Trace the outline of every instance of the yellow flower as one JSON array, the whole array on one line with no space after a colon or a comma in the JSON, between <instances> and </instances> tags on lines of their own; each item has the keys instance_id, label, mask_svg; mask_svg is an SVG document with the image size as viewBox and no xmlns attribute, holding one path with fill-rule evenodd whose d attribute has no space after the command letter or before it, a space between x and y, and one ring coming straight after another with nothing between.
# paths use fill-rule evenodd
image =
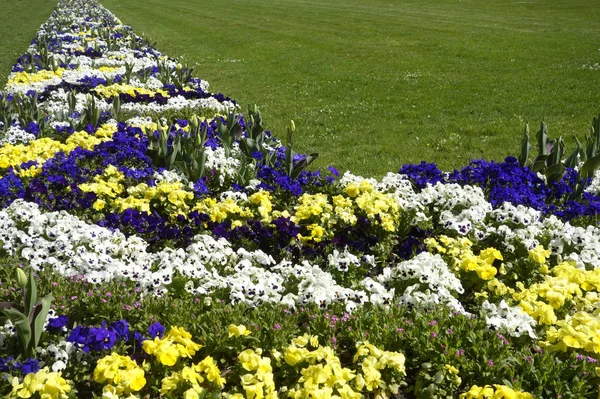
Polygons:
<instances>
[{"instance_id":1,"label":"yellow flower","mask_svg":"<svg viewBox=\"0 0 600 399\"><path fill-rule=\"evenodd\" d=\"M46 380L42 388L39 392L41 398L60 398L67 397L67 395L71 390L71 386L69 382L62 377L60 372L51 372L46 374Z\"/></svg>"},{"instance_id":2,"label":"yellow flower","mask_svg":"<svg viewBox=\"0 0 600 399\"><path fill-rule=\"evenodd\" d=\"M292 339L292 344L299 347L305 347L308 343L310 339L310 335L306 333L304 335L296 337L297 338Z\"/></svg>"},{"instance_id":3,"label":"yellow flower","mask_svg":"<svg viewBox=\"0 0 600 399\"><path fill-rule=\"evenodd\" d=\"M494 393L494 389L490 386L486 385L485 387L480 387L474 384L469 391L460 395L459 398L464 399L462 398L470 399L491 398Z\"/></svg>"},{"instance_id":4,"label":"yellow flower","mask_svg":"<svg viewBox=\"0 0 600 399\"><path fill-rule=\"evenodd\" d=\"M140 368L133 368L135 369L128 370L124 379L124 381L127 381L130 389L134 391L138 391L142 389L146 384L146 380L144 375L144 371Z\"/></svg>"},{"instance_id":5,"label":"yellow flower","mask_svg":"<svg viewBox=\"0 0 600 399\"><path fill-rule=\"evenodd\" d=\"M482 265L476 269L476 272L481 279L484 280L489 280L493 279L497 272L497 270L495 267L487 265Z\"/></svg>"},{"instance_id":6,"label":"yellow flower","mask_svg":"<svg viewBox=\"0 0 600 399\"><path fill-rule=\"evenodd\" d=\"M181 374L182 373L175 372L168 376L163 378L161 384L161 388L160 393L163 395L167 393L172 390L176 389L179 383L183 382L183 378Z\"/></svg>"},{"instance_id":7,"label":"yellow flower","mask_svg":"<svg viewBox=\"0 0 600 399\"><path fill-rule=\"evenodd\" d=\"M286 348L284 355L284 359L287 364L294 367L297 363L301 362L308 353L308 350L305 348L301 348L291 345Z\"/></svg>"},{"instance_id":8,"label":"yellow flower","mask_svg":"<svg viewBox=\"0 0 600 399\"><path fill-rule=\"evenodd\" d=\"M495 398L502 399L500 398L509 399L516 399L517 397L517 393L511 388L507 386L501 385L495 385L496 389L496 391L494 394L494 398Z\"/></svg>"},{"instance_id":9,"label":"yellow flower","mask_svg":"<svg viewBox=\"0 0 600 399\"><path fill-rule=\"evenodd\" d=\"M356 392L352 389L350 385L345 385L340 388L336 388L339 394L341 399L358 399L362 398L362 394L360 392Z\"/></svg>"},{"instance_id":10,"label":"yellow flower","mask_svg":"<svg viewBox=\"0 0 600 399\"><path fill-rule=\"evenodd\" d=\"M372 391L377 388L378 388L381 382L381 374L376 367L377 359L373 356L369 356L362 360L362 365L361 363L365 385L368 391Z\"/></svg>"},{"instance_id":11,"label":"yellow flower","mask_svg":"<svg viewBox=\"0 0 600 399\"><path fill-rule=\"evenodd\" d=\"M312 335L314 336L311 336L309 341L311 346L313 347L317 347L319 346L319 342L318 337L317 335Z\"/></svg>"},{"instance_id":12,"label":"yellow flower","mask_svg":"<svg viewBox=\"0 0 600 399\"><path fill-rule=\"evenodd\" d=\"M452 374L457 375L459 372L459 370L455 367L451 365L447 364L444 366L446 370Z\"/></svg>"},{"instance_id":13,"label":"yellow flower","mask_svg":"<svg viewBox=\"0 0 600 399\"><path fill-rule=\"evenodd\" d=\"M199 392L196 391L198 390L202 391L204 390L200 387L195 388L197 389L191 388L189 389L184 392L183 399L199 399Z\"/></svg>"},{"instance_id":14,"label":"yellow flower","mask_svg":"<svg viewBox=\"0 0 600 399\"><path fill-rule=\"evenodd\" d=\"M234 336L237 338L241 336L246 336L251 334L251 331L247 329L244 325L239 325L237 326L233 324L230 324L227 329L229 338L233 337Z\"/></svg>"},{"instance_id":15,"label":"yellow flower","mask_svg":"<svg viewBox=\"0 0 600 399\"><path fill-rule=\"evenodd\" d=\"M113 353L99 360L93 373L94 381L100 383L108 383L108 385L114 384L114 391L107 388L106 394L112 397L116 394L120 395L121 393L128 394L134 391L138 391L144 387L146 383L143 369L139 367L135 361L128 357Z\"/></svg>"},{"instance_id":16,"label":"yellow flower","mask_svg":"<svg viewBox=\"0 0 600 399\"><path fill-rule=\"evenodd\" d=\"M181 372L181 376L184 380L190 382L193 386L194 384L198 385L204 382L204 378L192 367L185 366Z\"/></svg>"},{"instance_id":17,"label":"yellow flower","mask_svg":"<svg viewBox=\"0 0 600 399\"><path fill-rule=\"evenodd\" d=\"M503 257L501 253L497 249L490 247L481 251L479 255L480 259L491 265L496 260L503 260Z\"/></svg>"},{"instance_id":18,"label":"yellow flower","mask_svg":"<svg viewBox=\"0 0 600 399\"><path fill-rule=\"evenodd\" d=\"M259 355L255 353L252 349L247 349L242 352L237 356L243 368L249 371L253 371L257 369L259 365L260 357Z\"/></svg>"},{"instance_id":19,"label":"yellow flower","mask_svg":"<svg viewBox=\"0 0 600 399\"><path fill-rule=\"evenodd\" d=\"M529 250L529 255L530 259L539 264L543 264L545 263L547 258L551 255L551 251L549 250L545 250L543 246L542 245L538 245L537 247L531 250Z\"/></svg>"},{"instance_id":20,"label":"yellow flower","mask_svg":"<svg viewBox=\"0 0 600 399\"><path fill-rule=\"evenodd\" d=\"M20 385L17 378L13 378L12 383L13 387L12 394L16 394L19 398L29 398L34 394L42 389L45 379L45 373L41 371L37 373L30 373L25 376L22 383Z\"/></svg>"},{"instance_id":21,"label":"yellow flower","mask_svg":"<svg viewBox=\"0 0 600 399\"><path fill-rule=\"evenodd\" d=\"M360 189L359 188L356 184L352 183L348 184L344 190L344 191L349 197L353 198L357 197L360 193Z\"/></svg>"},{"instance_id":22,"label":"yellow flower","mask_svg":"<svg viewBox=\"0 0 600 399\"><path fill-rule=\"evenodd\" d=\"M156 336L153 341L147 340L142 343L142 347L146 353L153 355L158 359L161 364L168 366L173 366L177 361L180 355L177 345L173 341L166 339L161 340Z\"/></svg>"},{"instance_id":23,"label":"yellow flower","mask_svg":"<svg viewBox=\"0 0 600 399\"><path fill-rule=\"evenodd\" d=\"M176 342L182 345L185 348L178 348L182 356L190 357L194 355L196 351L202 348L202 345L196 343L191 340L192 337L190 333L183 328L175 326L174 325L163 339L171 339Z\"/></svg>"},{"instance_id":24,"label":"yellow flower","mask_svg":"<svg viewBox=\"0 0 600 399\"><path fill-rule=\"evenodd\" d=\"M100 211L105 208L106 203L105 201L101 199L97 199L94 203L92 207L93 207L93 209Z\"/></svg>"},{"instance_id":25,"label":"yellow flower","mask_svg":"<svg viewBox=\"0 0 600 399\"><path fill-rule=\"evenodd\" d=\"M221 373L215 361L211 356L208 356L195 366L196 370L203 372L206 374L208 380L214 383L222 388L226 382L225 378L221 377Z\"/></svg>"}]
</instances>

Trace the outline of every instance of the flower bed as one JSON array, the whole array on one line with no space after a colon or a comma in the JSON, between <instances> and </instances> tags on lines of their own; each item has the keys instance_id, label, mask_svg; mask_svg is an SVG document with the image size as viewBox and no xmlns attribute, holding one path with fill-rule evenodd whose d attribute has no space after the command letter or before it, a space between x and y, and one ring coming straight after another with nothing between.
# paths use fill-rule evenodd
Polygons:
<instances>
[{"instance_id":1,"label":"flower bed","mask_svg":"<svg viewBox=\"0 0 600 399\"><path fill-rule=\"evenodd\" d=\"M332 167L320 172L307 169L317 154L303 155L293 152L294 126L291 122L285 141L277 139L264 127L258 110L242 112L232 99L208 91L208 83L193 77L191 68L161 54L95 1L62 0L14 68L0 100L0 249L4 261L1 291L6 299L0 331L0 392L7 397L78 398L158 397L423 398L597 398L599 381L600 321L598 314L600 282L599 175L592 175L585 163L551 179L509 156L503 163L476 160L462 169L446 174L432 164L407 165L379 180L341 173Z\"/></svg>"}]
</instances>

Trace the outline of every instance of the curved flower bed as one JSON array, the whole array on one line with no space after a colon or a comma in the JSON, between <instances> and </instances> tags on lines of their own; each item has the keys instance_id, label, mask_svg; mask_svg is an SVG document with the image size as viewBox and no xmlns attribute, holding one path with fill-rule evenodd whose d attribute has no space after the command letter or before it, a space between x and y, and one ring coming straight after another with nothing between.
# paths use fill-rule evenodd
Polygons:
<instances>
[{"instance_id":1,"label":"curved flower bed","mask_svg":"<svg viewBox=\"0 0 600 399\"><path fill-rule=\"evenodd\" d=\"M40 30L26 54L19 59L0 98L0 252L3 258L3 317L0 329L0 392L8 398L158 398L243 397L338 398L597 398L600 379L600 319L598 315L600 280L599 176L581 182L576 169L568 169L561 179L550 182L509 156L503 163L475 160L460 170L445 174L433 164L406 165L378 180L329 169L315 172L306 168L316 156L293 152L293 122L283 142L266 130L256 109L243 113L232 99L208 91L208 83L193 77L191 69L163 55L95 1L63 0ZM570 195L582 182L588 185L581 198ZM37 302L37 291L51 295Z\"/></svg>"}]
</instances>

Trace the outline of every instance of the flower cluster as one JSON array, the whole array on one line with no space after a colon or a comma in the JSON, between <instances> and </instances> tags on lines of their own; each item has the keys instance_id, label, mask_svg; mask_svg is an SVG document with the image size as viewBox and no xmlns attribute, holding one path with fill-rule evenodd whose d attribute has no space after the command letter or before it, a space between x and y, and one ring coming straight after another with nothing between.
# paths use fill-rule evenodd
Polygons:
<instances>
[{"instance_id":1,"label":"flower cluster","mask_svg":"<svg viewBox=\"0 0 600 399\"><path fill-rule=\"evenodd\" d=\"M146 384L145 372L137 363L127 356L122 356L116 353L111 353L98 361L94 370L93 377L95 382L103 384L103 397L116 398L140 391Z\"/></svg>"},{"instance_id":2,"label":"flower cluster","mask_svg":"<svg viewBox=\"0 0 600 399\"><path fill-rule=\"evenodd\" d=\"M28 398L36 394L43 398L54 399L68 399L72 386L72 382L66 380L62 377L61 372L50 372L47 367L34 373L28 373L21 383L17 377L12 378L12 391L9 398Z\"/></svg>"},{"instance_id":3,"label":"flower cluster","mask_svg":"<svg viewBox=\"0 0 600 399\"><path fill-rule=\"evenodd\" d=\"M512 398L519 399L533 399L533 396L527 392L517 391L505 385L494 384L493 386L488 385L481 387L476 385L471 387L469 391L460 395L460 399L481 399L485 398L504 399Z\"/></svg>"},{"instance_id":4,"label":"flower cluster","mask_svg":"<svg viewBox=\"0 0 600 399\"><path fill-rule=\"evenodd\" d=\"M182 328L173 326L163 338L156 337L152 340L145 340L142 344L143 349L147 354L155 356L160 363L167 366L173 366L177 361L181 357L191 358L202 346L196 343L191 340L191 334Z\"/></svg>"}]
</instances>

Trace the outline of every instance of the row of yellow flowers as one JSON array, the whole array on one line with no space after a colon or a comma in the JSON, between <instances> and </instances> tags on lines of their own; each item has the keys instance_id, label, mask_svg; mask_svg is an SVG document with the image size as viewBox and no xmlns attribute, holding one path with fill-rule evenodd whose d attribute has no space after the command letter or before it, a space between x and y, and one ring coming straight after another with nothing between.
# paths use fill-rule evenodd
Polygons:
<instances>
[{"instance_id":1,"label":"row of yellow flowers","mask_svg":"<svg viewBox=\"0 0 600 399\"><path fill-rule=\"evenodd\" d=\"M441 235L437 240L432 238L426 241L430 250L449 256L455 271L464 273L473 272L484 282L483 291L475 294L484 297L495 295L515 303L540 324L550 326L546 331L546 340L539 343L549 350L582 349L589 352L600 353L600 318L597 311L597 305L599 301L600 279L600 269L588 270L577 268L574 261L564 261L552 266L547 263L551 252L540 245L529 251L529 258L542 277L541 281L526 287L522 281L516 281L513 289L502 281L507 273L504 264L494 267L494 261L503 259L502 254L494 248L483 249L477 255L471 250L472 242L465 238L456 239Z\"/></svg>"},{"instance_id":2,"label":"row of yellow flowers","mask_svg":"<svg viewBox=\"0 0 600 399\"><path fill-rule=\"evenodd\" d=\"M320 345L318 337L307 334L297 337L282 351L274 350L266 351L260 348L248 348L239 353L237 366L229 366L226 372L221 370L213 357L207 356L195 364L190 361L203 346L193 341L190 333L179 327L172 327L164 337L143 341L142 346L145 353L152 356L161 366L145 360L140 364L129 357L114 352L98 360L93 373L93 380L101 386L102 398L110 399L123 398L139 398L148 388L148 378L156 378L152 371L163 372L159 393L163 398L180 397L187 399L197 399L209 394L232 399L253 399L287 397L296 399L311 398L357 399L374 396L385 398L397 393L405 373L405 358L402 353L386 351L366 341L358 344L351 368L344 366L332 347ZM37 393L44 399L67 399L72 392L72 382L63 379L60 372L49 372L47 368L28 374L21 384L14 378L11 398L28 398ZM459 397L467 399L491 398L522 399L532 398L531 394L502 385L480 387L475 385ZM243 325L230 325L228 329L229 336L237 339L249 335L250 331ZM276 386L274 368L281 369L287 366L288 374L285 379L292 382L285 386ZM458 377L459 371L455 366L446 365L447 369ZM225 378L226 374L237 376L238 384ZM189 363L178 361L187 358Z\"/></svg>"}]
</instances>

